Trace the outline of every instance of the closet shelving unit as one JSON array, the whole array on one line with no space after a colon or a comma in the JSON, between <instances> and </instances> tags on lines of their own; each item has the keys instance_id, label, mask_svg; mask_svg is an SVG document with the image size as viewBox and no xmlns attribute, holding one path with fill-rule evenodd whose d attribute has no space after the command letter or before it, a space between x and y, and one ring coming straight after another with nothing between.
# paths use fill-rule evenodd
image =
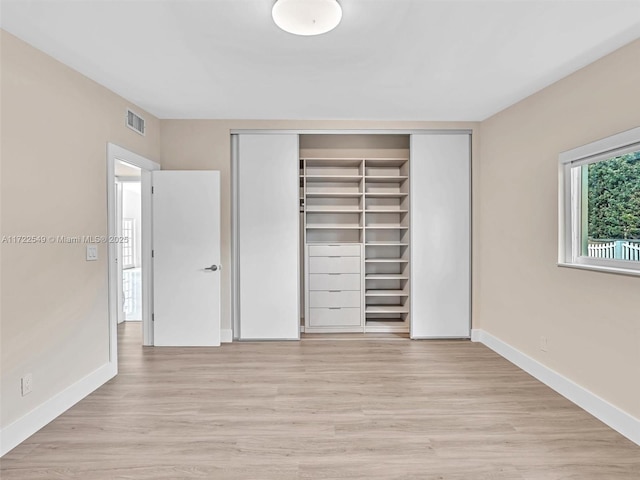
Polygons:
<instances>
[{"instance_id":1,"label":"closet shelving unit","mask_svg":"<svg viewBox=\"0 0 640 480\"><path fill-rule=\"evenodd\" d=\"M305 332L361 332L364 324L364 317L362 244L364 236L364 172L362 160L349 158L302 158L302 180L305 212L304 220L306 263L307 269L305 295Z\"/></svg>"},{"instance_id":2,"label":"closet shelving unit","mask_svg":"<svg viewBox=\"0 0 640 480\"><path fill-rule=\"evenodd\" d=\"M370 332L409 332L410 301L409 294L410 271L409 194L409 160L405 158L367 158L363 160L364 178L364 206L365 290L365 331Z\"/></svg>"},{"instance_id":3,"label":"closet shelving unit","mask_svg":"<svg viewBox=\"0 0 640 480\"><path fill-rule=\"evenodd\" d=\"M361 271L363 276L362 301L364 316L359 328L366 332L408 332L410 311L409 284L410 279L409 170L409 158L301 158L301 203L304 207L304 220L305 242L306 246L317 245L358 243L363 250ZM352 325L344 327L349 331L355 331Z\"/></svg>"},{"instance_id":4,"label":"closet shelving unit","mask_svg":"<svg viewBox=\"0 0 640 480\"><path fill-rule=\"evenodd\" d=\"M363 236L363 171L362 160L345 158L306 158L302 160L304 167L303 173L304 194L306 243L329 243L333 242L346 243L361 243Z\"/></svg>"}]
</instances>

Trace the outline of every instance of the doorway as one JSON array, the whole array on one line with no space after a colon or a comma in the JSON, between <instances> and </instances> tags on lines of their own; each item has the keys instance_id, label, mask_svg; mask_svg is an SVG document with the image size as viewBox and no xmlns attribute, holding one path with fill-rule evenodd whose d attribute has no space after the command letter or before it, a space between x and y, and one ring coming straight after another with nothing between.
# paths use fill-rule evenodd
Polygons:
<instances>
[{"instance_id":1,"label":"doorway","mask_svg":"<svg viewBox=\"0 0 640 480\"><path fill-rule=\"evenodd\" d=\"M117 211L116 216L116 227L117 231L116 242L119 287L118 292L118 324L125 322L142 322L142 216L141 181L141 169L118 159L115 164L115 182Z\"/></svg>"},{"instance_id":2,"label":"doorway","mask_svg":"<svg viewBox=\"0 0 640 480\"><path fill-rule=\"evenodd\" d=\"M152 307L151 214L151 172L160 169L159 164L110 142L107 146L108 245L109 263L109 324L110 362L117 365L117 339L118 323L126 321L139 321L142 329L142 345L153 345Z\"/></svg>"}]
</instances>

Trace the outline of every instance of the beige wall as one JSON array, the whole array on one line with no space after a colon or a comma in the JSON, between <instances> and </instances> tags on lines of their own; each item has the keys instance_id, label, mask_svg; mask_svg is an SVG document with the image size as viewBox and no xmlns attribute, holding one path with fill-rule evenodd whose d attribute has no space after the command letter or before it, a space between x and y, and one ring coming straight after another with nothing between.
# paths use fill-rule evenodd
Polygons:
<instances>
[{"instance_id":1,"label":"beige wall","mask_svg":"<svg viewBox=\"0 0 640 480\"><path fill-rule=\"evenodd\" d=\"M155 160L159 159L159 121L146 113L147 134L144 138L124 126L124 114L129 102L2 30L1 35L1 187L1 235L107 235L106 144L112 142ZM108 362L107 275L107 245L99 245L99 261L85 262L85 246L76 244L13 245L4 243L1 247L1 383L2 397L0 427L5 427L80 379ZM33 392L23 398L20 393L20 377L27 373L33 373Z\"/></svg>"},{"instance_id":2,"label":"beige wall","mask_svg":"<svg viewBox=\"0 0 640 480\"><path fill-rule=\"evenodd\" d=\"M287 129L304 130L323 129L327 130L336 129L470 129L475 132L479 124L471 122L395 122L351 121L296 121L290 120L274 121L228 120L161 120L161 164L163 169L212 169L221 171L221 216L222 276L221 307L222 329L231 329L231 291L230 268L231 251L230 247L231 233L230 172L230 131L238 129ZM477 160L474 158L473 167L476 172ZM473 148L477 148L477 140L475 135Z\"/></svg>"},{"instance_id":3,"label":"beige wall","mask_svg":"<svg viewBox=\"0 0 640 480\"><path fill-rule=\"evenodd\" d=\"M605 399L634 416L640 419L640 278L557 267L558 153L563 151L640 125L640 41L636 41L481 123L481 166L476 187L476 209L479 213L475 232L476 248L476 288L474 292L476 325ZM540 336L548 337L548 353L539 349Z\"/></svg>"}]
</instances>

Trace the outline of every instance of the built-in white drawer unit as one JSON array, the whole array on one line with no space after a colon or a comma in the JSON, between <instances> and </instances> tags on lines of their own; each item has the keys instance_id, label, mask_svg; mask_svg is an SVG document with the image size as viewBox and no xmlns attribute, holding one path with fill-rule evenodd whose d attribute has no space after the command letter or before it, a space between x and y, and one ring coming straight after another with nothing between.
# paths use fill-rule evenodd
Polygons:
<instances>
[{"instance_id":1,"label":"built-in white drawer unit","mask_svg":"<svg viewBox=\"0 0 640 480\"><path fill-rule=\"evenodd\" d=\"M338 256L316 257L309 256L309 274L320 273L355 273L359 274L361 271L361 260L360 256Z\"/></svg>"},{"instance_id":2,"label":"built-in white drawer unit","mask_svg":"<svg viewBox=\"0 0 640 480\"><path fill-rule=\"evenodd\" d=\"M312 332L338 332L343 331L356 332L363 328L363 279L362 275L363 267L363 251L362 244L317 244L307 245L306 306L306 327Z\"/></svg>"},{"instance_id":3,"label":"built-in white drawer unit","mask_svg":"<svg viewBox=\"0 0 640 480\"><path fill-rule=\"evenodd\" d=\"M360 308L331 307L333 308L309 308L309 326L314 327L332 327L355 326L359 326L361 323L361 319Z\"/></svg>"},{"instance_id":4,"label":"built-in white drawer unit","mask_svg":"<svg viewBox=\"0 0 640 480\"><path fill-rule=\"evenodd\" d=\"M350 291L330 290L328 291L311 291L309 294L309 305L311 308L324 307L348 307L359 308L361 304L361 291Z\"/></svg>"},{"instance_id":5,"label":"built-in white drawer unit","mask_svg":"<svg viewBox=\"0 0 640 480\"><path fill-rule=\"evenodd\" d=\"M361 249L360 245L313 245L309 246L309 257L330 257L334 256L347 257L359 257L361 253Z\"/></svg>"},{"instance_id":6,"label":"built-in white drawer unit","mask_svg":"<svg viewBox=\"0 0 640 480\"><path fill-rule=\"evenodd\" d=\"M356 274L336 273L330 273L328 274L310 274L309 276L308 287L310 291L319 290L361 290L361 275L357 273Z\"/></svg>"}]
</instances>

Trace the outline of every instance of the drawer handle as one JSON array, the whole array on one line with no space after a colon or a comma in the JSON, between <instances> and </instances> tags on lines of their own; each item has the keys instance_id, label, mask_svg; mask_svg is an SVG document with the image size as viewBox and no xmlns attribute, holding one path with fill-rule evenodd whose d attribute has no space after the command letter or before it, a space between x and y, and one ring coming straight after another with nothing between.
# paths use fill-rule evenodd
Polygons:
<instances>
[{"instance_id":1,"label":"drawer handle","mask_svg":"<svg viewBox=\"0 0 640 480\"><path fill-rule=\"evenodd\" d=\"M340 290L329 290L330 293L339 293L342 291Z\"/></svg>"},{"instance_id":2,"label":"drawer handle","mask_svg":"<svg viewBox=\"0 0 640 480\"><path fill-rule=\"evenodd\" d=\"M330 273L327 275L341 275L341 273Z\"/></svg>"},{"instance_id":3,"label":"drawer handle","mask_svg":"<svg viewBox=\"0 0 640 480\"><path fill-rule=\"evenodd\" d=\"M341 256L330 256L327 258L341 258Z\"/></svg>"},{"instance_id":4,"label":"drawer handle","mask_svg":"<svg viewBox=\"0 0 640 480\"><path fill-rule=\"evenodd\" d=\"M341 310L341 308L339 307L329 307L330 310Z\"/></svg>"}]
</instances>

